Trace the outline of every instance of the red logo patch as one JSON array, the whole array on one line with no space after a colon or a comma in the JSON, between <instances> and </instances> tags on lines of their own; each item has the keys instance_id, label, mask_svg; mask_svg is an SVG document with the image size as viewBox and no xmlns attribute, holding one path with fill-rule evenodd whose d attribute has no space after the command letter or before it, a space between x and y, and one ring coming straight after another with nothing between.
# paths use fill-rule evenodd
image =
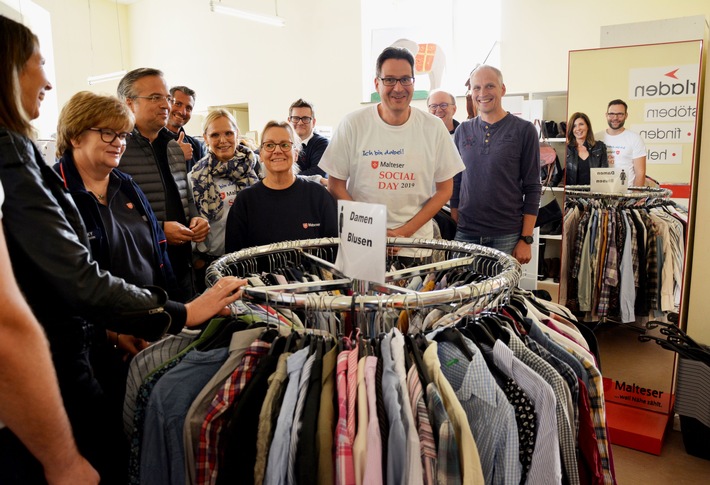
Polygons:
<instances>
[{"instance_id":1,"label":"red logo patch","mask_svg":"<svg viewBox=\"0 0 710 485\"><path fill-rule=\"evenodd\" d=\"M302 226L304 229L307 229L309 225L307 224L309 223L303 223Z\"/></svg>"},{"instance_id":2,"label":"red logo patch","mask_svg":"<svg viewBox=\"0 0 710 485\"><path fill-rule=\"evenodd\" d=\"M223 201L226 197L226 193L224 192L220 192L220 197Z\"/></svg>"},{"instance_id":3,"label":"red logo patch","mask_svg":"<svg viewBox=\"0 0 710 485\"><path fill-rule=\"evenodd\" d=\"M616 153L617 155L620 154L620 150L617 150Z\"/></svg>"},{"instance_id":4,"label":"red logo patch","mask_svg":"<svg viewBox=\"0 0 710 485\"><path fill-rule=\"evenodd\" d=\"M373 169L377 169L379 165L379 162L376 160L372 160L371 163L371 165Z\"/></svg>"},{"instance_id":5,"label":"red logo patch","mask_svg":"<svg viewBox=\"0 0 710 485\"><path fill-rule=\"evenodd\" d=\"M130 202L129 201L126 205L127 208L129 209L133 209L134 207L134 205Z\"/></svg>"}]
</instances>

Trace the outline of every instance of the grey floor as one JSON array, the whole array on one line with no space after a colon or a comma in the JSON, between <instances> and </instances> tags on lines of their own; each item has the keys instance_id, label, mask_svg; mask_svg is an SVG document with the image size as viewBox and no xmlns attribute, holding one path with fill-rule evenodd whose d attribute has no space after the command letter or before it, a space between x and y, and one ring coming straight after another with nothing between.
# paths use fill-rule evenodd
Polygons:
<instances>
[{"instance_id":1,"label":"grey floor","mask_svg":"<svg viewBox=\"0 0 710 485\"><path fill-rule=\"evenodd\" d=\"M687 454L684 447L680 431L673 430L668 433L660 455L658 456L615 445L612 444L617 482L620 485L651 485L662 484L685 485L706 484L710 483L710 461ZM710 441L706 445L710 447Z\"/></svg>"}]
</instances>

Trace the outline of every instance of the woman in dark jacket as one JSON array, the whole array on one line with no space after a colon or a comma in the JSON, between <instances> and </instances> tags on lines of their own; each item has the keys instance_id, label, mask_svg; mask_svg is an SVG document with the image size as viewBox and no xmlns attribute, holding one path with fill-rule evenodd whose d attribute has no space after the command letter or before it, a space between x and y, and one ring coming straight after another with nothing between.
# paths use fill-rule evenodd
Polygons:
<instances>
[{"instance_id":1,"label":"woman in dark jacket","mask_svg":"<svg viewBox=\"0 0 710 485\"><path fill-rule=\"evenodd\" d=\"M604 168L608 167L606 146L603 142L595 140L591 124L587 115L577 111L570 118L568 124L566 162L565 170L566 176L566 185L590 185L590 168Z\"/></svg>"},{"instance_id":2,"label":"woman in dark jacket","mask_svg":"<svg viewBox=\"0 0 710 485\"><path fill-rule=\"evenodd\" d=\"M3 206L3 223L9 254L19 286L47 335L64 401L80 451L102 475L102 484L119 481L121 464L115 462L113 437L107 428L104 392L92 373L89 351L94 325L151 340L157 339L166 331L177 332L183 327L201 324L217 313L229 312L224 306L239 298L244 281L229 276L189 304L168 301L164 291L158 288L139 288L100 269L89 252L89 238L76 207L56 173L46 165L32 139L30 120L38 117L45 91L52 88L43 71L37 38L24 26L0 16L0 177L6 196ZM8 430L0 430L0 484L43 483L41 465ZM28 365L32 365L32 356L28 356Z\"/></svg>"}]
</instances>

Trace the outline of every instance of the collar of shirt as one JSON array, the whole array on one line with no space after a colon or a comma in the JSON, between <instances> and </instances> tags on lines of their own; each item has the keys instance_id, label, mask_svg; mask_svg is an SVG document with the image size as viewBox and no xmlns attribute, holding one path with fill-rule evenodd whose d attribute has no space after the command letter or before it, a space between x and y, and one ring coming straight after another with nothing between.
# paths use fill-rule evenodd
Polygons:
<instances>
[{"instance_id":1,"label":"collar of shirt","mask_svg":"<svg viewBox=\"0 0 710 485\"><path fill-rule=\"evenodd\" d=\"M306 139L305 140L301 140L301 144L305 147L309 141L313 138L314 134L314 132L311 132L310 136Z\"/></svg>"}]
</instances>

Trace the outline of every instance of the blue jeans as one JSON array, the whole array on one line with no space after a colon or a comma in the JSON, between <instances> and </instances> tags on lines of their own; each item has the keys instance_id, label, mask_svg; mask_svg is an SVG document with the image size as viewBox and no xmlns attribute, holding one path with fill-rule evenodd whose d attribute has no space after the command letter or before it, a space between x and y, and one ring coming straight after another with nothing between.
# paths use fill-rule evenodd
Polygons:
<instances>
[{"instance_id":1,"label":"blue jeans","mask_svg":"<svg viewBox=\"0 0 710 485\"><path fill-rule=\"evenodd\" d=\"M511 255L519 240L520 235L518 233L509 235L497 236L474 236L465 233L457 229L455 239L457 241L468 243L472 243L499 250L507 254Z\"/></svg>"}]
</instances>

